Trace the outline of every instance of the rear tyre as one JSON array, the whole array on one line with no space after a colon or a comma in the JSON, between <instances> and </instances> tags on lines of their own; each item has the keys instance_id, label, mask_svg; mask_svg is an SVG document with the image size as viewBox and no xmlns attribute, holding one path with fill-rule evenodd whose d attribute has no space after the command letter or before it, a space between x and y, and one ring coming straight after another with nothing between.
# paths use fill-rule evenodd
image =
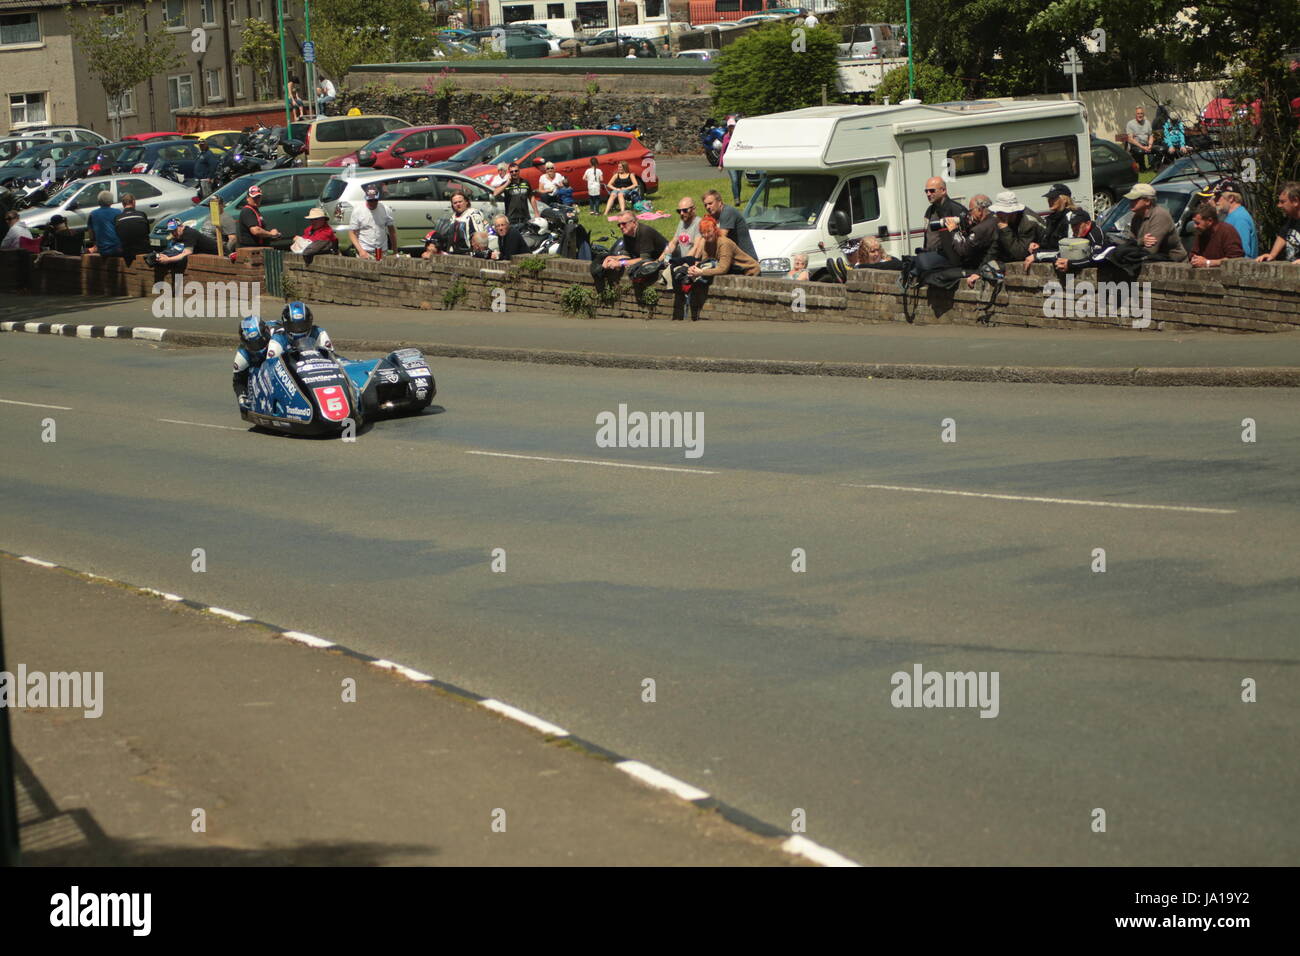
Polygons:
<instances>
[{"instance_id":1,"label":"rear tyre","mask_svg":"<svg viewBox=\"0 0 1300 956\"><path fill-rule=\"evenodd\" d=\"M705 151L706 158L710 166L716 167L719 164L720 154L715 148L706 148Z\"/></svg>"}]
</instances>

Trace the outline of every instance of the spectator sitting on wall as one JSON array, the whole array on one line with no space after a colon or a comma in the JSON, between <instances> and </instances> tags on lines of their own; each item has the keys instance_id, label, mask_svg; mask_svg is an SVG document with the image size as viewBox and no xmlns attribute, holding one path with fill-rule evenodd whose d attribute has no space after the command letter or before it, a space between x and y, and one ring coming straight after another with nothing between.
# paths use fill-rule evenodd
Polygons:
<instances>
[{"instance_id":1,"label":"spectator sitting on wall","mask_svg":"<svg viewBox=\"0 0 1300 956\"><path fill-rule=\"evenodd\" d=\"M166 225L171 238L165 250L157 256L156 264L174 267L176 271L183 271L189 256L196 253L216 255L216 245L214 240L195 229L187 226L179 219L173 217Z\"/></svg>"},{"instance_id":2,"label":"spectator sitting on wall","mask_svg":"<svg viewBox=\"0 0 1300 956\"><path fill-rule=\"evenodd\" d=\"M137 209L135 196L129 192L120 194L123 211L116 216L114 226L121 248L121 253L127 265L131 264L136 256L143 256L151 251L149 236L151 224L143 212Z\"/></svg>"},{"instance_id":3,"label":"spectator sitting on wall","mask_svg":"<svg viewBox=\"0 0 1300 956\"><path fill-rule=\"evenodd\" d=\"M656 230L644 223L639 223L631 212L623 212L618 218L618 225L623 237L623 253L610 255L598 260L593 259L590 269L598 289L604 288L607 283L617 283L627 268L636 266L642 262L658 260L667 246L667 240Z\"/></svg>"},{"instance_id":4,"label":"spectator sitting on wall","mask_svg":"<svg viewBox=\"0 0 1300 956\"><path fill-rule=\"evenodd\" d=\"M1187 260L1187 253L1181 241L1170 213L1156 203L1156 190L1149 183L1137 183L1124 197L1132 203L1133 216L1129 229L1131 241L1146 251L1149 257L1159 260L1182 262Z\"/></svg>"},{"instance_id":5,"label":"spectator sitting on wall","mask_svg":"<svg viewBox=\"0 0 1300 956\"><path fill-rule=\"evenodd\" d=\"M240 214L237 225L238 245L242 248L264 246L270 245L273 239L278 239L281 235L278 229L268 229L260 209L262 192L259 186L253 185L248 190L245 206Z\"/></svg>"},{"instance_id":6,"label":"spectator sitting on wall","mask_svg":"<svg viewBox=\"0 0 1300 956\"><path fill-rule=\"evenodd\" d=\"M1238 184L1226 180L1220 187L1215 201L1222 221L1238 230L1245 258L1255 259L1259 255L1257 228L1254 220L1249 211L1243 204L1243 197Z\"/></svg>"},{"instance_id":7,"label":"spectator sitting on wall","mask_svg":"<svg viewBox=\"0 0 1300 956\"><path fill-rule=\"evenodd\" d=\"M1030 246L1036 243L1040 245L1044 232L1043 222L1024 206L1013 191L1003 191L998 194L990 209L997 216L997 233L993 244L986 250L982 267L994 261L1005 263L1024 260L1029 254ZM967 276L967 284L973 287L972 277Z\"/></svg>"},{"instance_id":8,"label":"spectator sitting on wall","mask_svg":"<svg viewBox=\"0 0 1300 956\"><path fill-rule=\"evenodd\" d=\"M1070 238L1081 238L1092 231L1092 221L1090 215L1073 201L1071 190L1063 184L1054 184L1044 197L1048 201L1050 211L1045 219L1042 240L1029 243L1029 252L1025 260L1026 268L1036 261L1057 260L1061 241Z\"/></svg>"},{"instance_id":9,"label":"spectator sitting on wall","mask_svg":"<svg viewBox=\"0 0 1300 956\"><path fill-rule=\"evenodd\" d=\"M498 238L498 249L492 253L492 259L509 260L516 256L529 254L529 249L519 230L511 225L509 219L504 215L497 215L493 221L493 229Z\"/></svg>"},{"instance_id":10,"label":"spectator sitting on wall","mask_svg":"<svg viewBox=\"0 0 1300 956\"><path fill-rule=\"evenodd\" d=\"M807 254L800 253L792 256L791 263L791 267L785 278L796 281L809 281L810 277Z\"/></svg>"},{"instance_id":11,"label":"spectator sitting on wall","mask_svg":"<svg viewBox=\"0 0 1300 956\"><path fill-rule=\"evenodd\" d=\"M885 252L879 238L872 235L863 239L849 260L855 269L881 269L898 270L902 268L902 262L896 258L889 255Z\"/></svg>"},{"instance_id":12,"label":"spectator sitting on wall","mask_svg":"<svg viewBox=\"0 0 1300 956\"><path fill-rule=\"evenodd\" d=\"M57 252L64 255L78 256L82 254L82 237L72 233L65 216L56 214L50 219L41 241L42 250Z\"/></svg>"},{"instance_id":13,"label":"spectator sitting on wall","mask_svg":"<svg viewBox=\"0 0 1300 956\"><path fill-rule=\"evenodd\" d=\"M1257 261L1283 261L1300 265L1300 182L1285 182L1279 192L1278 206L1288 218L1284 221L1277 237L1269 251L1257 257Z\"/></svg>"},{"instance_id":14,"label":"spectator sitting on wall","mask_svg":"<svg viewBox=\"0 0 1300 956\"><path fill-rule=\"evenodd\" d=\"M105 257L121 255L121 246L115 227L118 211L112 208L113 197L111 191L103 190L97 194L98 208L93 211L88 218L87 230L92 242L92 252Z\"/></svg>"},{"instance_id":15,"label":"spectator sitting on wall","mask_svg":"<svg viewBox=\"0 0 1300 956\"><path fill-rule=\"evenodd\" d=\"M27 226L20 221L20 213L16 210L10 210L5 215L6 229L0 243L0 250L7 251L16 251L26 248L24 243L34 238Z\"/></svg>"},{"instance_id":16,"label":"spectator sitting on wall","mask_svg":"<svg viewBox=\"0 0 1300 956\"><path fill-rule=\"evenodd\" d=\"M701 220L699 237L691 254L697 261L686 270L689 277L710 277L729 274L755 276L760 274L759 262L741 249L737 243L723 235L716 221L709 215ZM717 264L708 265L711 260Z\"/></svg>"},{"instance_id":17,"label":"spectator sitting on wall","mask_svg":"<svg viewBox=\"0 0 1300 956\"><path fill-rule=\"evenodd\" d=\"M1192 219L1197 234L1193 244L1191 265L1195 267L1212 267L1220 265L1227 259L1244 257L1239 235L1235 228L1219 220L1218 211L1212 203L1206 202L1196 208Z\"/></svg>"},{"instance_id":18,"label":"spectator sitting on wall","mask_svg":"<svg viewBox=\"0 0 1300 956\"><path fill-rule=\"evenodd\" d=\"M315 255L338 254L338 242L333 230L329 224L327 216L322 208L312 208L305 217L306 225L300 238L307 241L301 252L305 263L310 265Z\"/></svg>"}]
</instances>

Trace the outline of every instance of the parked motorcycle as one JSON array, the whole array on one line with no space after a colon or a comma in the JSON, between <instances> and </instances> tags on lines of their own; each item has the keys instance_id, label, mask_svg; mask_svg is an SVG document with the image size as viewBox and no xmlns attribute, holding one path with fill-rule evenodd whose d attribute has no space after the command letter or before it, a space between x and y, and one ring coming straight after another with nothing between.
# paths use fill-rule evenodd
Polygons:
<instances>
[{"instance_id":1,"label":"parked motorcycle","mask_svg":"<svg viewBox=\"0 0 1300 956\"><path fill-rule=\"evenodd\" d=\"M711 166L718 166L722 149L722 142L726 134L725 127L710 118L700 130L700 142L705 154L706 158Z\"/></svg>"},{"instance_id":2,"label":"parked motorcycle","mask_svg":"<svg viewBox=\"0 0 1300 956\"><path fill-rule=\"evenodd\" d=\"M624 124L620 115L615 115L610 125L606 127L609 130L633 133L638 140L642 138L644 134L640 126Z\"/></svg>"}]
</instances>

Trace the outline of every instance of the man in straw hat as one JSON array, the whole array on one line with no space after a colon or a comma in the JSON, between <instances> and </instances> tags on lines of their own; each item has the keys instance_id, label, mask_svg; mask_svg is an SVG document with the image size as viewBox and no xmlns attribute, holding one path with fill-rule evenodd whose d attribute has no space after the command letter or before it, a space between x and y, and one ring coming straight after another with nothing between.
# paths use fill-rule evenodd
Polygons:
<instances>
[{"instance_id":1,"label":"man in straw hat","mask_svg":"<svg viewBox=\"0 0 1300 956\"><path fill-rule=\"evenodd\" d=\"M307 223L300 238L306 240L306 244L301 250L305 263L309 265L315 255L326 254L338 254L338 243L333 231L328 222L326 214L321 208L317 207L310 210L308 214L304 217Z\"/></svg>"}]
</instances>

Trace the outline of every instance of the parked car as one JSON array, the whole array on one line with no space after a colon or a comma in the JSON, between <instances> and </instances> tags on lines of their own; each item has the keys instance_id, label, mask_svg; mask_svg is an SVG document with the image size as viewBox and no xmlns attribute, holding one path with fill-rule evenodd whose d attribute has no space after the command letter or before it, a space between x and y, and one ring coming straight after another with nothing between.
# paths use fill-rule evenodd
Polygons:
<instances>
[{"instance_id":1,"label":"parked car","mask_svg":"<svg viewBox=\"0 0 1300 956\"><path fill-rule=\"evenodd\" d=\"M242 135L242 131L232 130L210 130L192 134L195 141L206 141L213 150L219 152L224 152L237 143Z\"/></svg>"},{"instance_id":2,"label":"parked car","mask_svg":"<svg viewBox=\"0 0 1300 956\"><path fill-rule=\"evenodd\" d=\"M1190 154L1175 161L1157 174L1151 181L1151 185L1158 185L1163 182L1186 181L1210 182L1220 178L1241 176L1237 165L1243 154L1233 150L1215 149ZM1245 151L1247 156L1254 155L1255 149Z\"/></svg>"},{"instance_id":3,"label":"parked car","mask_svg":"<svg viewBox=\"0 0 1300 956\"><path fill-rule=\"evenodd\" d=\"M444 170L424 168L397 170L366 170L349 175L337 174L330 179L320 197L320 205L327 215L343 249L349 247L348 225L353 210L364 204L364 190L369 187L379 188L382 201L390 208L396 221L399 246L404 249L421 249L423 238L431 227L429 215L435 220L451 218L450 194L463 190L475 208L487 217L504 212L504 202L492 198L489 190L481 183L460 174Z\"/></svg>"},{"instance_id":4,"label":"parked car","mask_svg":"<svg viewBox=\"0 0 1300 956\"><path fill-rule=\"evenodd\" d=\"M116 155L113 166L113 172L146 173L160 163L172 163L185 178L192 178L195 164L200 152L196 141L185 139L155 139L128 146Z\"/></svg>"},{"instance_id":5,"label":"parked car","mask_svg":"<svg viewBox=\"0 0 1300 956\"><path fill-rule=\"evenodd\" d=\"M472 127L464 125L435 125L403 128L383 133L355 152L330 159L322 165L329 167L355 165L380 169L402 168L407 160L425 163L446 159L458 152L467 144L479 140L479 135Z\"/></svg>"},{"instance_id":6,"label":"parked car","mask_svg":"<svg viewBox=\"0 0 1300 956\"><path fill-rule=\"evenodd\" d=\"M382 134L394 130L408 128L412 125L407 121L393 116L364 114L355 116L321 116L308 123L290 125L290 137L302 141L307 149L308 165L319 166L332 159L357 151Z\"/></svg>"},{"instance_id":7,"label":"parked car","mask_svg":"<svg viewBox=\"0 0 1300 956\"><path fill-rule=\"evenodd\" d=\"M1092 173L1092 215L1098 219L1137 182L1139 177L1139 166L1128 152L1117 144L1092 136L1090 141Z\"/></svg>"},{"instance_id":8,"label":"parked car","mask_svg":"<svg viewBox=\"0 0 1300 956\"><path fill-rule=\"evenodd\" d=\"M6 137L0 140L0 165L7 164L9 160L21 152L34 146L52 143L53 139L43 135L23 135Z\"/></svg>"},{"instance_id":9,"label":"parked car","mask_svg":"<svg viewBox=\"0 0 1300 956\"><path fill-rule=\"evenodd\" d=\"M13 179L41 178L50 179L41 175L51 162L57 167L59 161L65 160L87 143L57 141L34 145L12 157L0 170L0 185L4 185Z\"/></svg>"},{"instance_id":10,"label":"parked car","mask_svg":"<svg viewBox=\"0 0 1300 956\"><path fill-rule=\"evenodd\" d=\"M841 26L841 41L838 45L839 56L858 59L894 58L900 56L902 46L891 24L860 24L855 27L851 25Z\"/></svg>"},{"instance_id":11,"label":"parked car","mask_svg":"<svg viewBox=\"0 0 1300 956\"><path fill-rule=\"evenodd\" d=\"M30 229L42 228L48 225L51 216L58 213L66 217L70 229L84 228L89 215L98 205L98 194L102 191L112 192L114 208L121 209L120 194L130 192L136 197L138 207L152 222L193 208L194 191L165 178L151 175L116 175L94 177L78 180L70 184L43 203L23 211L20 220Z\"/></svg>"},{"instance_id":12,"label":"parked car","mask_svg":"<svg viewBox=\"0 0 1300 956\"><path fill-rule=\"evenodd\" d=\"M699 49L697 50L688 50L680 51L675 55L679 58L695 59L702 61L711 61L716 58L717 51L706 49Z\"/></svg>"},{"instance_id":13,"label":"parked car","mask_svg":"<svg viewBox=\"0 0 1300 956\"><path fill-rule=\"evenodd\" d=\"M251 186L257 185L263 190L259 209L270 228L278 229L285 237L300 234L306 224L305 214L320 203L320 196L334 174L324 169L308 167L266 171L238 177L213 193L225 202L227 214L237 219ZM176 216L188 226L199 228L211 216L207 201L209 197ZM160 248L170 241L163 219L155 222L150 238L151 244Z\"/></svg>"},{"instance_id":14,"label":"parked car","mask_svg":"<svg viewBox=\"0 0 1300 956\"><path fill-rule=\"evenodd\" d=\"M1202 185L1188 181L1164 182L1156 187L1156 203L1171 214L1184 245L1190 252L1195 235L1192 220L1194 209L1206 198L1201 195ZM1132 218L1131 201L1122 198L1099 220L1104 233L1120 232L1128 230ZM1254 216L1256 212L1251 206L1252 198L1246 195L1247 206Z\"/></svg>"},{"instance_id":15,"label":"parked car","mask_svg":"<svg viewBox=\"0 0 1300 956\"><path fill-rule=\"evenodd\" d=\"M573 189L575 200L587 197L587 188L582 174L588 168L590 157L597 156L606 184L612 178L620 161L627 160L631 171L641 179L647 161L653 160L653 154L633 134L608 130L577 130L549 132L528 137L499 155L493 163L474 166L464 169L464 175L476 179L487 178L494 174L496 164L503 163L519 163L522 177L536 187L541 174L532 162L538 158L555 163L557 171L565 176ZM659 183L645 183L645 193L654 193Z\"/></svg>"},{"instance_id":16,"label":"parked car","mask_svg":"<svg viewBox=\"0 0 1300 956\"><path fill-rule=\"evenodd\" d=\"M506 28L504 34L497 34L492 30L476 31L473 39L483 51L494 50L505 53L508 58L541 58L549 56L551 49L549 42L534 32L512 28Z\"/></svg>"},{"instance_id":17,"label":"parked car","mask_svg":"<svg viewBox=\"0 0 1300 956\"><path fill-rule=\"evenodd\" d=\"M784 19L783 15L774 12L772 13L757 14L744 17L738 20L737 23L742 26L757 25L765 22Z\"/></svg>"},{"instance_id":18,"label":"parked car","mask_svg":"<svg viewBox=\"0 0 1300 956\"><path fill-rule=\"evenodd\" d=\"M498 134L472 142L450 157L430 164L431 167L450 170L456 172L462 172L468 167L484 163L495 163L499 155L520 141L531 136L541 135L539 131L518 131Z\"/></svg>"},{"instance_id":19,"label":"parked car","mask_svg":"<svg viewBox=\"0 0 1300 956\"><path fill-rule=\"evenodd\" d=\"M125 140L134 140L140 142L146 142L159 139L175 139L186 138L184 135L176 131L154 131L127 135L122 138Z\"/></svg>"},{"instance_id":20,"label":"parked car","mask_svg":"<svg viewBox=\"0 0 1300 956\"><path fill-rule=\"evenodd\" d=\"M23 128L23 134L30 135L35 135L65 142L104 143L109 142L108 138L88 128L75 126L28 126Z\"/></svg>"}]
</instances>

